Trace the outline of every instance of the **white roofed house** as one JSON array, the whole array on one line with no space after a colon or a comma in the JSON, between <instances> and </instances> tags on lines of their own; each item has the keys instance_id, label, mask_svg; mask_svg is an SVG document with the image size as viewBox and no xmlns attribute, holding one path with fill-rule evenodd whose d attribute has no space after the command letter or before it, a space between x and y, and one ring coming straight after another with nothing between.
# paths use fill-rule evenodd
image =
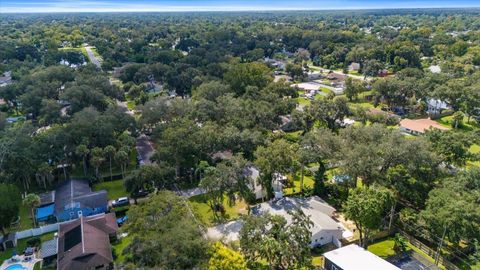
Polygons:
<instances>
[{"instance_id":1,"label":"white roofed house","mask_svg":"<svg viewBox=\"0 0 480 270\"><path fill-rule=\"evenodd\" d=\"M451 109L451 107L445 102L439 99L438 99L431 98L427 100L427 113L432 116L435 116L441 114L443 110Z\"/></svg>"},{"instance_id":2,"label":"white roofed house","mask_svg":"<svg viewBox=\"0 0 480 270\"><path fill-rule=\"evenodd\" d=\"M353 244L330 251L323 254L325 259L323 269L328 270L401 270L399 268L357 245Z\"/></svg>"},{"instance_id":3,"label":"white roofed house","mask_svg":"<svg viewBox=\"0 0 480 270\"><path fill-rule=\"evenodd\" d=\"M267 197L267 192L262 186L260 182L260 173L258 169L253 166L247 166L244 171L244 175L250 178L249 186L255 196L256 201ZM275 173L272 180L272 186L275 197L283 197L283 189L284 183L282 183L285 176Z\"/></svg>"},{"instance_id":4,"label":"white roofed house","mask_svg":"<svg viewBox=\"0 0 480 270\"><path fill-rule=\"evenodd\" d=\"M252 213L256 215L266 214L279 215L285 218L289 224L292 220L292 218L289 212L298 209L302 210L310 219L314 225L310 229L311 235L311 247L320 246L330 243L332 243L338 247L341 246L340 240L343 238L344 227L331 217L336 210L318 197L314 196L306 199L288 197L259 204L252 209Z\"/></svg>"},{"instance_id":5,"label":"white roofed house","mask_svg":"<svg viewBox=\"0 0 480 270\"><path fill-rule=\"evenodd\" d=\"M11 72L9 71L5 72L0 76L0 87L7 86L7 85L12 83L12 81Z\"/></svg>"},{"instance_id":6,"label":"white roofed house","mask_svg":"<svg viewBox=\"0 0 480 270\"><path fill-rule=\"evenodd\" d=\"M348 67L349 71L356 71L360 70L360 64L356 62L352 62Z\"/></svg>"}]
</instances>

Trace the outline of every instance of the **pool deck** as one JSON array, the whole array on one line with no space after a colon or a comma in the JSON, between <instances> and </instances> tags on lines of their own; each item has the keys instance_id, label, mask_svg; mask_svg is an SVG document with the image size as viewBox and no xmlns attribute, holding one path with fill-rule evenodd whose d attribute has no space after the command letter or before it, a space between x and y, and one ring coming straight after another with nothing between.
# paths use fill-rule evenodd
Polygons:
<instances>
[{"instance_id":1,"label":"pool deck","mask_svg":"<svg viewBox=\"0 0 480 270\"><path fill-rule=\"evenodd\" d=\"M10 266L15 264L19 264L26 268L30 270L33 270L36 263L42 261L41 259L37 258L37 256L35 255L31 255L34 257L33 260L32 260L28 262L23 261L23 260L25 256L24 255L20 255L17 257L21 260L17 262L9 262L9 260L5 260L0 266L0 270L5 270Z\"/></svg>"}]
</instances>

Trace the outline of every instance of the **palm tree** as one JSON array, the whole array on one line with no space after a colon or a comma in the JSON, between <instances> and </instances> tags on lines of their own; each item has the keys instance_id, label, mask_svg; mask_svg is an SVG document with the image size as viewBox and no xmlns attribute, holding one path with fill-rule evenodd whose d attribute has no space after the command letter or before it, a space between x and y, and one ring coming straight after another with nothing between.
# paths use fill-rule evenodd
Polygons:
<instances>
[{"instance_id":1,"label":"palm tree","mask_svg":"<svg viewBox=\"0 0 480 270\"><path fill-rule=\"evenodd\" d=\"M117 152L114 157L115 161L117 161L120 165L121 166L122 178L125 178L125 171L126 165L129 161L129 157L127 153L124 151L121 150Z\"/></svg>"},{"instance_id":2,"label":"palm tree","mask_svg":"<svg viewBox=\"0 0 480 270\"><path fill-rule=\"evenodd\" d=\"M90 151L86 145L82 144L76 147L75 151L77 155L82 156L83 162L83 166L84 176L88 175L87 174L87 157L90 152Z\"/></svg>"},{"instance_id":3,"label":"palm tree","mask_svg":"<svg viewBox=\"0 0 480 270\"><path fill-rule=\"evenodd\" d=\"M113 180L112 175L112 159L114 156L116 152L115 146L109 145L105 147L103 151L109 160L110 178L110 180Z\"/></svg>"},{"instance_id":4,"label":"palm tree","mask_svg":"<svg viewBox=\"0 0 480 270\"><path fill-rule=\"evenodd\" d=\"M47 182L48 180L49 185L53 179L53 177L52 173L53 167L51 166L47 163L42 163L39 167L37 172L35 176L39 185L42 184L45 190L47 189Z\"/></svg>"},{"instance_id":5,"label":"palm tree","mask_svg":"<svg viewBox=\"0 0 480 270\"><path fill-rule=\"evenodd\" d=\"M99 177L99 168L105 160L103 156L104 156L104 154L103 149L102 149L98 147L94 147L96 148L92 149L92 155L91 162L92 164L95 168L95 175L98 180Z\"/></svg>"},{"instance_id":6,"label":"palm tree","mask_svg":"<svg viewBox=\"0 0 480 270\"><path fill-rule=\"evenodd\" d=\"M36 221L34 213L34 209L39 206L41 201L39 196L33 193L29 193L31 194L26 195L24 199L23 200L23 204L28 207L29 207L31 211L31 215L33 222L34 227L36 227Z\"/></svg>"}]
</instances>

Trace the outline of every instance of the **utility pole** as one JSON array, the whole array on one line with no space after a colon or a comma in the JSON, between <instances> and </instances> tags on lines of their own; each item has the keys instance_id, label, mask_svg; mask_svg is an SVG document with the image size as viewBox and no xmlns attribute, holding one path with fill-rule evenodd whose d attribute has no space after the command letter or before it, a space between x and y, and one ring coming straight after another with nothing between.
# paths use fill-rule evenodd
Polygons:
<instances>
[{"instance_id":1,"label":"utility pole","mask_svg":"<svg viewBox=\"0 0 480 270\"><path fill-rule=\"evenodd\" d=\"M441 250L443 246L445 236L447 228L447 227L448 226L444 225L444 232L443 232L437 252L435 259L435 265L438 265L441 252Z\"/></svg>"}]
</instances>

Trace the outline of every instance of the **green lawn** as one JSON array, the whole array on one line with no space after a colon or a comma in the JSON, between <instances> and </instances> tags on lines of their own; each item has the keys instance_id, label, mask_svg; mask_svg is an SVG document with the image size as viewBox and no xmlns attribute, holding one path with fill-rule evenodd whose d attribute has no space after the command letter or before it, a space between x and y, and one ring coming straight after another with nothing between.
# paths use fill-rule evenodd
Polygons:
<instances>
[{"instance_id":1,"label":"green lawn","mask_svg":"<svg viewBox=\"0 0 480 270\"><path fill-rule=\"evenodd\" d=\"M37 262L34 266L34 270L41 270L42 269L41 266L41 262Z\"/></svg>"},{"instance_id":2,"label":"green lawn","mask_svg":"<svg viewBox=\"0 0 480 270\"><path fill-rule=\"evenodd\" d=\"M320 91L325 93L328 94L332 93L332 91L331 90L327 88L322 87L321 86Z\"/></svg>"},{"instance_id":3,"label":"green lawn","mask_svg":"<svg viewBox=\"0 0 480 270\"><path fill-rule=\"evenodd\" d=\"M9 228L6 229L7 232L21 231L33 228L33 222L30 216L30 209L22 204L20 204L19 211L19 219L18 223L14 224Z\"/></svg>"},{"instance_id":4,"label":"green lawn","mask_svg":"<svg viewBox=\"0 0 480 270\"><path fill-rule=\"evenodd\" d=\"M475 144L471 146L469 151L474 154L480 154L480 145L476 144ZM468 162L468 166L475 166L480 167L480 161L477 161L473 162Z\"/></svg>"},{"instance_id":5,"label":"green lawn","mask_svg":"<svg viewBox=\"0 0 480 270\"><path fill-rule=\"evenodd\" d=\"M462 126L455 130L462 131L471 131L476 129L480 129L480 124L479 124L473 119L470 120L470 123L467 123L468 118L466 117L464 117L463 124ZM438 123L446 127L452 128L453 127L452 122L453 124L453 116L451 115L452 116L447 116L436 120Z\"/></svg>"},{"instance_id":6,"label":"green lawn","mask_svg":"<svg viewBox=\"0 0 480 270\"><path fill-rule=\"evenodd\" d=\"M18 254L22 253L25 249L27 246L27 241L33 238L32 236L31 238L27 238L18 240L17 243L17 247L8 249L4 252L0 252L0 264L5 260L9 259L12 255L14 250L16 250ZM53 239L54 235L54 231L50 233L44 234L40 236L41 242L47 241Z\"/></svg>"},{"instance_id":7,"label":"green lawn","mask_svg":"<svg viewBox=\"0 0 480 270\"><path fill-rule=\"evenodd\" d=\"M393 251L394 244L394 240L392 239L388 239L383 241L372 244L368 246L368 250L378 256L384 259L395 255L396 254L394 250Z\"/></svg>"},{"instance_id":8,"label":"green lawn","mask_svg":"<svg viewBox=\"0 0 480 270\"><path fill-rule=\"evenodd\" d=\"M20 218L19 224L15 228L16 231L20 231L32 228L33 226L33 222L30 213L31 213L30 209L22 204L21 206L20 204L20 210L19 214Z\"/></svg>"},{"instance_id":9,"label":"green lawn","mask_svg":"<svg viewBox=\"0 0 480 270\"><path fill-rule=\"evenodd\" d=\"M324 265L324 257L320 255L313 255L312 258L312 262L313 266L318 267L323 267Z\"/></svg>"},{"instance_id":10,"label":"green lawn","mask_svg":"<svg viewBox=\"0 0 480 270\"><path fill-rule=\"evenodd\" d=\"M123 178L119 180L111 181L99 183L94 185L93 188L94 191L101 190L105 189L107 192L109 201L110 200L116 199L118 198L128 196L128 192L125 190Z\"/></svg>"},{"instance_id":11,"label":"green lawn","mask_svg":"<svg viewBox=\"0 0 480 270\"><path fill-rule=\"evenodd\" d=\"M136 105L135 106L135 101L131 100L127 101L127 107L129 110L133 110L134 109Z\"/></svg>"},{"instance_id":12,"label":"green lawn","mask_svg":"<svg viewBox=\"0 0 480 270\"><path fill-rule=\"evenodd\" d=\"M298 97L297 99L296 97L296 101L301 105L302 105L306 106L310 104L311 102L310 100L302 97Z\"/></svg>"},{"instance_id":13,"label":"green lawn","mask_svg":"<svg viewBox=\"0 0 480 270\"><path fill-rule=\"evenodd\" d=\"M292 132L286 132L285 137L288 141L294 142L298 142L299 141L301 137L302 131L294 131Z\"/></svg>"},{"instance_id":14,"label":"green lawn","mask_svg":"<svg viewBox=\"0 0 480 270\"><path fill-rule=\"evenodd\" d=\"M87 172L87 177L84 176L83 167L81 163L75 164L75 165L70 173L71 177L74 178L88 179L90 177L94 175L94 168ZM137 168L137 151L134 146L133 149L129 155L130 161L126 169L127 173ZM100 175L103 177L109 177L110 173L109 160L105 160L105 161L99 169ZM117 175L121 174L121 168L116 162L112 161L112 174Z\"/></svg>"},{"instance_id":15,"label":"green lawn","mask_svg":"<svg viewBox=\"0 0 480 270\"><path fill-rule=\"evenodd\" d=\"M237 201L235 205L229 205L227 197L224 198L223 205L226 212L224 218L215 219L215 218L211 209L207 202L207 195L197 195L189 198L189 202L193 209L197 217L201 222L207 226L211 226L217 223L237 219L241 213L247 213L247 204L243 201Z\"/></svg>"},{"instance_id":16,"label":"green lawn","mask_svg":"<svg viewBox=\"0 0 480 270\"><path fill-rule=\"evenodd\" d=\"M384 259L396 255L396 252L393 250L394 246L394 240L391 238L372 244L368 246L368 250L378 256ZM409 243L407 243L407 251L408 251L412 250L420 255L429 261L429 262L434 263L434 259L430 257L425 253L416 247L412 245ZM438 266L442 269L446 269L442 265Z\"/></svg>"},{"instance_id":17,"label":"green lawn","mask_svg":"<svg viewBox=\"0 0 480 270\"><path fill-rule=\"evenodd\" d=\"M116 263L121 263L125 261L126 257L127 256L123 254L123 250L131 243L132 239L128 236L127 236L120 239L115 243L112 244L112 249L113 249L116 256L114 259Z\"/></svg>"},{"instance_id":18,"label":"green lawn","mask_svg":"<svg viewBox=\"0 0 480 270\"><path fill-rule=\"evenodd\" d=\"M288 177L293 177L293 183L294 185L295 186L286 188L283 190L284 194L285 195L289 195L296 194L300 192L300 172L297 172L294 176L290 176ZM304 176L304 188L313 188L314 186L314 181L313 176Z\"/></svg>"},{"instance_id":19,"label":"green lawn","mask_svg":"<svg viewBox=\"0 0 480 270\"><path fill-rule=\"evenodd\" d=\"M85 59L87 62L89 61L88 54L86 51L87 50L83 47L61 47L63 48L58 48L58 50L65 51L73 51L82 53L84 55Z\"/></svg>"}]
</instances>

